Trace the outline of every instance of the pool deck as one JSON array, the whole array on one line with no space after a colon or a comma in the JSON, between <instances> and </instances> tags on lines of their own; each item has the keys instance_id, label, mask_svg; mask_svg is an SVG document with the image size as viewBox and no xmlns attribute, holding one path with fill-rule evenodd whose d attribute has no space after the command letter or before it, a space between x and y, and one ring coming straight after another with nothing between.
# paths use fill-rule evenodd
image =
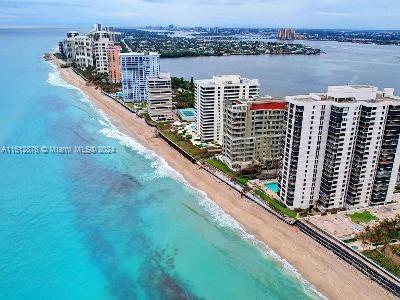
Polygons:
<instances>
[{"instance_id":1,"label":"pool deck","mask_svg":"<svg viewBox=\"0 0 400 300\"><path fill-rule=\"evenodd\" d=\"M356 234L360 233L359 229L363 230L366 225L372 225L375 223L387 218L393 218L400 213L400 203L391 204L382 206L380 206L363 208L355 210L346 211L340 212L336 214L328 214L323 216L319 215L312 216L310 217L306 217L307 220L324 231L332 235L341 240L353 238ZM378 218L378 220L369 222L368 224L359 224L352 222L350 218L346 215L356 212L360 212L364 211L365 209ZM354 245L361 246L356 243L355 241ZM352 243L348 245L353 245Z\"/></svg>"},{"instance_id":2,"label":"pool deck","mask_svg":"<svg viewBox=\"0 0 400 300\"><path fill-rule=\"evenodd\" d=\"M255 185L263 191L268 195L271 197L275 199L278 199L278 197L277 193L266 187L266 184L271 183L278 183L277 179L272 179L264 181L257 179L255 181Z\"/></svg>"},{"instance_id":3,"label":"pool deck","mask_svg":"<svg viewBox=\"0 0 400 300\"><path fill-rule=\"evenodd\" d=\"M177 122L180 124L174 123L173 126L175 127L179 134L181 134L186 131L186 136L189 135L191 136L190 141L192 144L201 148L219 147L219 146L213 143L209 142L204 142L200 141L200 138L197 133L194 129L193 126L193 122L189 122L186 121L182 122Z\"/></svg>"}]
</instances>

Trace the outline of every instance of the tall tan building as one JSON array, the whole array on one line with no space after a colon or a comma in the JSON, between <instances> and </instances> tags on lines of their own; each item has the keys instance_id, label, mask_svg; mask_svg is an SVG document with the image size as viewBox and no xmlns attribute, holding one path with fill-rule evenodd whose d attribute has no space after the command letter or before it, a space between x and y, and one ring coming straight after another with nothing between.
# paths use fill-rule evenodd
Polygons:
<instances>
[{"instance_id":1,"label":"tall tan building","mask_svg":"<svg viewBox=\"0 0 400 300\"><path fill-rule=\"evenodd\" d=\"M121 47L117 45L110 45L108 48L107 52L108 56L108 67L109 81L113 83L121 82L121 66L119 62L119 56L121 49Z\"/></svg>"},{"instance_id":2,"label":"tall tan building","mask_svg":"<svg viewBox=\"0 0 400 300\"><path fill-rule=\"evenodd\" d=\"M269 98L256 98L252 100L230 100L224 102L224 118L223 141L223 154L225 161L231 168L236 170L244 168L253 164L259 164L263 165L268 169L276 169L280 159L282 141L284 134L286 107L286 101Z\"/></svg>"},{"instance_id":3,"label":"tall tan building","mask_svg":"<svg viewBox=\"0 0 400 300\"><path fill-rule=\"evenodd\" d=\"M152 119L156 121L163 121L167 120L172 119L172 97L171 80L170 73L161 73L155 76L150 76L147 78L148 84L148 97L147 101L149 114Z\"/></svg>"}]
</instances>

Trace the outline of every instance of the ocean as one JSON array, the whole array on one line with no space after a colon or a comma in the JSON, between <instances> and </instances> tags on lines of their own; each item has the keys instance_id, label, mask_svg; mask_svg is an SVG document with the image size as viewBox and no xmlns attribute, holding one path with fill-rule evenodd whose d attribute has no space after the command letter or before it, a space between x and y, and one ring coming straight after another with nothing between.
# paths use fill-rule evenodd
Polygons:
<instances>
[{"instance_id":1,"label":"ocean","mask_svg":"<svg viewBox=\"0 0 400 300\"><path fill-rule=\"evenodd\" d=\"M0 184L0 299L206 299L318 299L322 297L297 271L265 245L256 240L202 192L193 188L161 158L118 130L106 116L92 105L83 93L63 81L53 66L41 58L44 52L53 50L68 29L1 29L0 34L2 63L0 108L0 172L2 176ZM108 147L116 151L110 154L54 153L43 151L52 147ZM15 153L18 146L40 149L39 153L25 154Z\"/></svg>"}]
</instances>

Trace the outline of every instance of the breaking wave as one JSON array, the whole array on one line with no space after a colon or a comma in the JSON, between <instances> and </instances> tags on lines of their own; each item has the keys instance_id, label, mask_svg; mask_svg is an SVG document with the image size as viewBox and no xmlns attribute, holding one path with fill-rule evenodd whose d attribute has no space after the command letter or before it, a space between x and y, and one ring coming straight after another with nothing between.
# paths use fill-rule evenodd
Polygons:
<instances>
[{"instance_id":1,"label":"breaking wave","mask_svg":"<svg viewBox=\"0 0 400 300\"><path fill-rule=\"evenodd\" d=\"M53 63L49 62L49 65L52 67L53 71L49 72L47 81L46 82L54 86L66 88L72 90L76 90L80 95L80 99L82 102L86 102L91 103L84 93L78 88L73 85L68 83L61 77L60 73L57 69L57 68Z\"/></svg>"}]
</instances>

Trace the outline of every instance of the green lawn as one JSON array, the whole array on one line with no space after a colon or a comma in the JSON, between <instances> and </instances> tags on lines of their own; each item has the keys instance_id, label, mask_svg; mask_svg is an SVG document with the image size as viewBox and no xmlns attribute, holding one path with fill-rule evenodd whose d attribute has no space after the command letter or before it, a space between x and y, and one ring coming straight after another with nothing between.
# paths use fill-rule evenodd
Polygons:
<instances>
[{"instance_id":1,"label":"green lawn","mask_svg":"<svg viewBox=\"0 0 400 300\"><path fill-rule=\"evenodd\" d=\"M288 208L283 204L277 200L272 198L259 189L258 188L255 192L259 197L265 201L273 208L277 211L291 218L296 218L297 214L298 213Z\"/></svg>"},{"instance_id":2,"label":"green lawn","mask_svg":"<svg viewBox=\"0 0 400 300\"><path fill-rule=\"evenodd\" d=\"M385 269L393 274L398 277L400 277L400 266L395 264L393 261L382 253L377 250L368 250L363 252L363 254Z\"/></svg>"},{"instance_id":3,"label":"green lawn","mask_svg":"<svg viewBox=\"0 0 400 300\"><path fill-rule=\"evenodd\" d=\"M224 163L217 159L213 158L207 158L206 161L208 163L221 171L227 175L231 177L232 175L233 177L235 173L227 166Z\"/></svg>"},{"instance_id":4,"label":"green lawn","mask_svg":"<svg viewBox=\"0 0 400 300\"><path fill-rule=\"evenodd\" d=\"M205 161L216 168L224 173L228 176L230 177L234 177L235 175L236 173L232 170L225 164L221 161L217 159L213 158L207 158ZM234 181L240 184L241 186L246 187L249 180L250 179L246 176L240 176L235 178L234 179Z\"/></svg>"},{"instance_id":5,"label":"green lawn","mask_svg":"<svg viewBox=\"0 0 400 300\"><path fill-rule=\"evenodd\" d=\"M186 140L184 140L176 134L173 133L167 130L163 130L164 126L164 124L163 123L160 127L159 124L157 126L164 135L170 140L176 144L185 151L195 158L200 158L206 151L205 149L201 149L190 142Z\"/></svg>"},{"instance_id":6,"label":"green lawn","mask_svg":"<svg viewBox=\"0 0 400 300\"><path fill-rule=\"evenodd\" d=\"M355 212L352 214L348 214L347 216L351 218L351 220L355 223L369 223L370 221L377 220L378 218L371 214L369 211L365 210L362 212Z\"/></svg>"},{"instance_id":7,"label":"green lawn","mask_svg":"<svg viewBox=\"0 0 400 300\"><path fill-rule=\"evenodd\" d=\"M249 181L248 177L244 176L239 176L241 177L238 177L235 179L239 184L243 186L247 186L248 181Z\"/></svg>"}]
</instances>

